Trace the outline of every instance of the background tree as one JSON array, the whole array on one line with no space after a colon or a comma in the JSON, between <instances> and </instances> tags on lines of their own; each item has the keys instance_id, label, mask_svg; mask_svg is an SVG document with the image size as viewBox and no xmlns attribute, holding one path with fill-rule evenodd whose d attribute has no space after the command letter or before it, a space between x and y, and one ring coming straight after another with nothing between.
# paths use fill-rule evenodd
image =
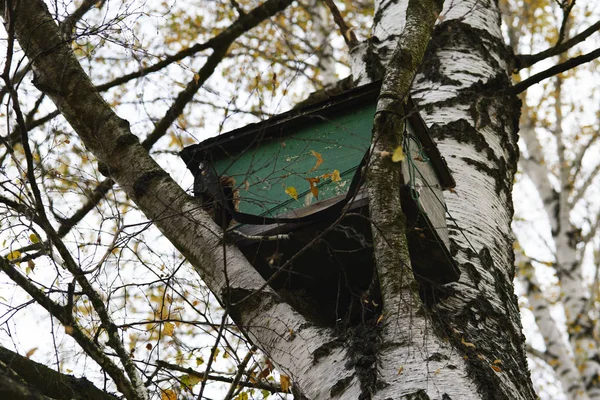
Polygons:
<instances>
[{"instance_id":1,"label":"background tree","mask_svg":"<svg viewBox=\"0 0 600 400\"><path fill-rule=\"evenodd\" d=\"M2 233L7 250L0 266L18 290L7 296L4 331L26 358L4 349L0 355L6 380L1 390L15 397L110 398L115 390L128 399L178 396L243 398L287 391L291 383L298 398L504 398L533 398L513 288L512 183L517 164L518 94L545 77L561 72L559 68L512 85L509 76L513 68L525 68L566 51L581 41L560 39L558 46L533 56L514 56L504 44L497 5L490 1L452 1L440 14L441 2L376 2L372 22L361 3L339 4L341 20L352 21L353 30L340 29L351 48L347 60L335 39L327 46L323 8L286 1L206 3L196 10L185 3L141 5L134 3L45 4L32 1L1 1L6 31L6 61L2 73L5 128L2 159ZM236 248L223 239L219 228L166 172L180 178L183 166L174 160L181 146L261 116L278 112L303 96L302 86L331 81L331 52L339 68L351 63L355 81L363 83L385 77L376 120L368 175L375 240L376 267L384 301L381 317L362 328L341 332L319 326L295 310L273 291ZM395 116L411 85L415 96L458 182L457 189L446 197L455 257L463 272L460 282L438 290L443 299L429 308L421 303L406 257L397 186L397 168L383 153L398 142L402 121ZM44 315L53 345L50 353L35 354L53 369L40 369L52 378L42 381L29 373L41 367L29 360L35 353L36 343L28 343L18 314ZM585 355L574 364L594 366L594 337L575 329L570 340L574 350L586 345ZM597 376L582 368L581 380L592 398ZM595 58L595 51L561 65L564 70ZM211 394L207 382L228 382L227 390ZM583 299L565 299L565 309L581 310ZM557 222L557 244L573 231ZM569 326L591 327L578 313ZM359 43L351 36L366 37L372 24L373 38ZM567 37L582 38L595 32L597 27ZM412 80L427 47L428 51L419 74ZM85 375L98 386L66 374ZM218 126L207 116L221 114ZM209 79L216 72L225 78L218 81ZM258 347L269 360L256 357Z\"/></svg>"},{"instance_id":2,"label":"background tree","mask_svg":"<svg viewBox=\"0 0 600 400\"><path fill-rule=\"evenodd\" d=\"M522 97L524 104L520 132L523 143L520 165L524 175L520 180L521 191L542 200L538 207L545 212L531 214L528 207L517 208L516 233L523 238L532 231L531 222L540 220L548 223L538 224L534 230L539 239L522 241L523 249L518 248L520 275L526 299L546 348L542 352L532 348L530 354L540 363L554 370L554 376L562 385L566 398L573 399L599 398L597 322L596 300L597 286L596 273L598 260L593 257L597 250L598 205L594 201L594 186L600 166L597 159L598 113L597 59L572 71L569 64L578 59L582 61L597 57L598 39L593 35L600 27L599 22L586 20L594 12L593 5L580 4L576 7L574 2L540 2L525 8L518 7L516 3L508 2L503 5L510 44L513 48L536 55L521 58L519 78L535 82L541 71L553 65L547 62L541 68L530 63L551 54L555 65L552 74L559 73ZM576 48L561 51L575 43L583 43ZM544 53L542 44L555 49ZM576 96L569 90L577 86ZM593 83L584 89L583 82Z\"/></svg>"}]
</instances>

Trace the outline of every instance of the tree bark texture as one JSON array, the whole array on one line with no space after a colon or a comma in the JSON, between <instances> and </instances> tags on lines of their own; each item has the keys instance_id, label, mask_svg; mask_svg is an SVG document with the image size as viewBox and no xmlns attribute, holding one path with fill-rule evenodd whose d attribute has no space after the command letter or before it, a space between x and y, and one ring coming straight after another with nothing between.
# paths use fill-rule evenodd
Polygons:
<instances>
[{"instance_id":1,"label":"tree bark texture","mask_svg":"<svg viewBox=\"0 0 600 400\"><path fill-rule=\"evenodd\" d=\"M431 341L443 339L464 357L464 363L458 363L452 367L465 371L465 379L478 389L460 398L535 399L526 361L520 316L512 282L514 275L513 237L510 225L513 213L511 191L518 158L517 139L520 101L510 93L509 62L511 55L504 44L500 29L500 15L494 1L462 1L446 3L433 32L426 57L412 88L412 93L457 182L457 188L445 196L448 212L448 223L455 260L460 264L462 275L459 283L448 285L440 293L441 300L434 306L429 318L431 325L423 336ZM386 62L394 63L394 46L404 29L409 29L410 16L411 2L376 1L374 36L371 41L353 52L355 76L360 82L376 79Z\"/></svg>"}]
</instances>

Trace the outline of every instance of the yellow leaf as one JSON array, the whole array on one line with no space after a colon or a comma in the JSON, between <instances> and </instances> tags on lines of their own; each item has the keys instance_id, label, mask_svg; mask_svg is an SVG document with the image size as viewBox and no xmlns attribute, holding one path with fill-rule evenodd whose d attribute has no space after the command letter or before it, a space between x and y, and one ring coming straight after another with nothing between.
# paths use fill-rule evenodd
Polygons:
<instances>
[{"instance_id":1,"label":"yellow leaf","mask_svg":"<svg viewBox=\"0 0 600 400\"><path fill-rule=\"evenodd\" d=\"M200 383L202 380L201 378L195 375L184 375L180 377L180 380L182 384L189 388L193 388L196 384Z\"/></svg>"},{"instance_id":2,"label":"yellow leaf","mask_svg":"<svg viewBox=\"0 0 600 400\"><path fill-rule=\"evenodd\" d=\"M167 389L165 390L163 390L161 396L161 400L177 400L177 396L175 392L173 390Z\"/></svg>"},{"instance_id":3,"label":"yellow leaf","mask_svg":"<svg viewBox=\"0 0 600 400\"><path fill-rule=\"evenodd\" d=\"M243 392L236 396L235 400L249 400L248 394L247 392Z\"/></svg>"},{"instance_id":4,"label":"yellow leaf","mask_svg":"<svg viewBox=\"0 0 600 400\"><path fill-rule=\"evenodd\" d=\"M6 257L6 258L8 261L12 261L17 259L21 256L21 252L17 250L10 252Z\"/></svg>"},{"instance_id":5,"label":"yellow leaf","mask_svg":"<svg viewBox=\"0 0 600 400\"><path fill-rule=\"evenodd\" d=\"M476 348L476 345L472 343L468 342L465 341L464 338L461 338L461 342L465 347L470 348Z\"/></svg>"},{"instance_id":6,"label":"yellow leaf","mask_svg":"<svg viewBox=\"0 0 600 400\"><path fill-rule=\"evenodd\" d=\"M296 189L294 187L290 186L285 189L285 193L296 200L298 200L298 193Z\"/></svg>"},{"instance_id":7,"label":"yellow leaf","mask_svg":"<svg viewBox=\"0 0 600 400\"><path fill-rule=\"evenodd\" d=\"M35 347L31 349L26 353L26 358L29 358L37 351L38 347Z\"/></svg>"},{"instance_id":8,"label":"yellow leaf","mask_svg":"<svg viewBox=\"0 0 600 400\"><path fill-rule=\"evenodd\" d=\"M376 322L376 325L380 325L378 324L383 320L384 316L382 313L378 318Z\"/></svg>"},{"instance_id":9,"label":"yellow leaf","mask_svg":"<svg viewBox=\"0 0 600 400\"><path fill-rule=\"evenodd\" d=\"M316 158L316 163L314 167L310 170L310 172L314 171L319 168L319 167L323 162L323 158L321 154L313 150L311 150L311 154Z\"/></svg>"},{"instance_id":10,"label":"yellow leaf","mask_svg":"<svg viewBox=\"0 0 600 400\"><path fill-rule=\"evenodd\" d=\"M203 364L204 363L204 359L201 357L196 357L196 365L199 366Z\"/></svg>"},{"instance_id":11,"label":"yellow leaf","mask_svg":"<svg viewBox=\"0 0 600 400\"><path fill-rule=\"evenodd\" d=\"M331 180L332 182L336 182L341 181L341 178L339 170L335 169L332 174L331 176Z\"/></svg>"},{"instance_id":12,"label":"yellow leaf","mask_svg":"<svg viewBox=\"0 0 600 400\"><path fill-rule=\"evenodd\" d=\"M392 155L392 161L396 163L401 161L405 160L405 155L401 146L398 146L394 151Z\"/></svg>"},{"instance_id":13,"label":"yellow leaf","mask_svg":"<svg viewBox=\"0 0 600 400\"><path fill-rule=\"evenodd\" d=\"M497 372L502 372L502 370L499 366L495 365L491 365L492 369Z\"/></svg>"},{"instance_id":14,"label":"yellow leaf","mask_svg":"<svg viewBox=\"0 0 600 400\"><path fill-rule=\"evenodd\" d=\"M197 85L200 79L200 75L197 73L195 73L193 77L194 80Z\"/></svg>"},{"instance_id":15,"label":"yellow leaf","mask_svg":"<svg viewBox=\"0 0 600 400\"><path fill-rule=\"evenodd\" d=\"M34 261L30 259L30 260L27 261L28 267L26 268L29 268L32 272L35 268L35 264Z\"/></svg>"},{"instance_id":16,"label":"yellow leaf","mask_svg":"<svg viewBox=\"0 0 600 400\"><path fill-rule=\"evenodd\" d=\"M31 233L29 236L30 241L35 244L35 243L39 243L39 241L40 241L38 237L35 233Z\"/></svg>"},{"instance_id":17,"label":"yellow leaf","mask_svg":"<svg viewBox=\"0 0 600 400\"><path fill-rule=\"evenodd\" d=\"M283 392L288 392L288 391L290 387L290 378L287 376L282 374L281 376L280 374L280 382L281 388Z\"/></svg>"},{"instance_id":18,"label":"yellow leaf","mask_svg":"<svg viewBox=\"0 0 600 400\"><path fill-rule=\"evenodd\" d=\"M163 332L164 334L169 336L173 336L174 332L175 325L172 323L168 322L164 324Z\"/></svg>"},{"instance_id":19,"label":"yellow leaf","mask_svg":"<svg viewBox=\"0 0 600 400\"><path fill-rule=\"evenodd\" d=\"M402 365L398 370L397 374L400 375L403 371L404 367Z\"/></svg>"},{"instance_id":20,"label":"yellow leaf","mask_svg":"<svg viewBox=\"0 0 600 400\"><path fill-rule=\"evenodd\" d=\"M66 325L64 326L65 332L66 334L71 335L72 335L74 330L72 326Z\"/></svg>"},{"instance_id":21,"label":"yellow leaf","mask_svg":"<svg viewBox=\"0 0 600 400\"><path fill-rule=\"evenodd\" d=\"M316 178L304 178L309 182L311 193L312 193L314 197L318 199L319 190L315 185L315 184L320 182L320 178L318 177Z\"/></svg>"}]
</instances>

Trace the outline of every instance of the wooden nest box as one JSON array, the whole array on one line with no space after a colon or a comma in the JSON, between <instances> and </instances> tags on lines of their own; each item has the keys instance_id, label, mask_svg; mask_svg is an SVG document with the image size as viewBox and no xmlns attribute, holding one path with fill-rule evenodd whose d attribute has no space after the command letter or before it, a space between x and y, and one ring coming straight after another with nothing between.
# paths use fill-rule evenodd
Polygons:
<instances>
[{"instance_id":1,"label":"wooden nest box","mask_svg":"<svg viewBox=\"0 0 600 400\"><path fill-rule=\"evenodd\" d=\"M268 278L280 267L287 264L286 269L272 281L276 290L312 293L319 303L325 300L323 291L336 292L329 295L339 298L338 288L344 288L352 301L360 301L361 292L369 289L374 266L368 210L368 197L357 172L364 164L363 158L370 145L373 119L381 83L374 83L346 91L315 104L278 115L266 121L249 125L185 148L180 155L195 177L194 193L205 202L217 202L226 198L239 216L233 215L233 222L229 228L253 236L266 236L291 232L289 239L267 241L232 235L240 248L261 274ZM455 182L413 104L409 100L404 145L406 160L402 162L403 187L401 195L402 207L407 219L407 233L413 271L420 282L443 284L459 280L459 272L451 256L442 190L454 187ZM332 228L332 223L343 215L341 221ZM219 195L210 194L211 190L221 190ZM227 207L220 207L221 212L227 213ZM288 262L300 250L300 255ZM215 189L218 181L222 189ZM243 214L257 218L243 218ZM207 183L207 174L213 176Z\"/></svg>"}]
</instances>

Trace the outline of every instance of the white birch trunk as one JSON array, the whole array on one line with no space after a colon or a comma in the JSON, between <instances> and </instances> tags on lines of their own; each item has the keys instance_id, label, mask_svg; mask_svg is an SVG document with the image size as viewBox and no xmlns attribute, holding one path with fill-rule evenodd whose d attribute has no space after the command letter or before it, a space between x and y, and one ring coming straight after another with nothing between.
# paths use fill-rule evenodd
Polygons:
<instances>
[{"instance_id":1,"label":"white birch trunk","mask_svg":"<svg viewBox=\"0 0 600 400\"><path fill-rule=\"evenodd\" d=\"M461 377L454 383L467 389L458 398L535 398L528 373L518 308L512 283L514 272L512 248L513 237L510 226L512 215L511 189L518 153L516 145L519 109L518 100L510 95L503 96L499 93L510 85L506 53L500 29L499 13L493 1L454 1L447 2L432 40L423 71L415 80L413 94L457 182L456 192L445 195L450 215L448 222L457 260L463 273L459 283L452 285L453 294L435 307L433 314L424 318L418 314L408 325L397 324L395 331L386 330L383 341L396 342L414 328L423 336L413 335L426 343L435 343L443 338L466 358L453 366ZM388 59L404 25L408 2L376 1L375 40L354 50L352 61L356 80L361 84L379 78L370 50L375 49L384 61ZM427 387L434 372L452 380L456 378L428 365L429 352L414 342L409 342L416 348L402 347L415 358L421 357L421 364L407 373L404 369L399 380L415 388L419 387L434 399L442 394ZM430 330L425 328L428 317L432 322ZM473 385L479 390L468 393ZM396 357L403 357L399 350Z\"/></svg>"},{"instance_id":2,"label":"white birch trunk","mask_svg":"<svg viewBox=\"0 0 600 400\"><path fill-rule=\"evenodd\" d=\"M550 181L548 168L544 158L542 147L532 127L528 125L522 130L521 135L526 145L528 156L520 162L524 172L531 178L541 199L552 230L555 247L555 263L560 286L560 298L565 310L568 336L575 359L575 364L580 372L580 378L583 382L589 399L600 399L600 361L598 344L593 335L593 322L588 314L588 303L587 288L583 280L580 257L576 249L578 230L571 224L570 213L573 205L569 200L570 188L574 179L570 173L571 164L565 160L565 149L560 124L562 117L557 110L557 124L554 132L557 143L557 151L560 164L558 178L560 191L555 190ZM569 397L571 390L563 382L563 388ZM557 107L560 111L560 100ZM564 377L558 377L562 381Z\"/></svg>"},{"instance_id":3,"label":"white birch trunk","mask_svg":"<svg viewBox=\"0 0 600 400\"><path fill-rule=\"evenodd\" d=\"M517 254L517 264L520 269L519 275L525 289L526 295L540 332L544 340L546 347L545 355L549 360L549 365L554 369L556 377L561 383L564 392L569 400L587 400L589 399L582 381L582 378L577 368L565 342L564 342L562 333L558 329L549 309L550 305L542 292L538 281L535 275L535 269L521 254Z\"/></svg>"}]
</instances>

